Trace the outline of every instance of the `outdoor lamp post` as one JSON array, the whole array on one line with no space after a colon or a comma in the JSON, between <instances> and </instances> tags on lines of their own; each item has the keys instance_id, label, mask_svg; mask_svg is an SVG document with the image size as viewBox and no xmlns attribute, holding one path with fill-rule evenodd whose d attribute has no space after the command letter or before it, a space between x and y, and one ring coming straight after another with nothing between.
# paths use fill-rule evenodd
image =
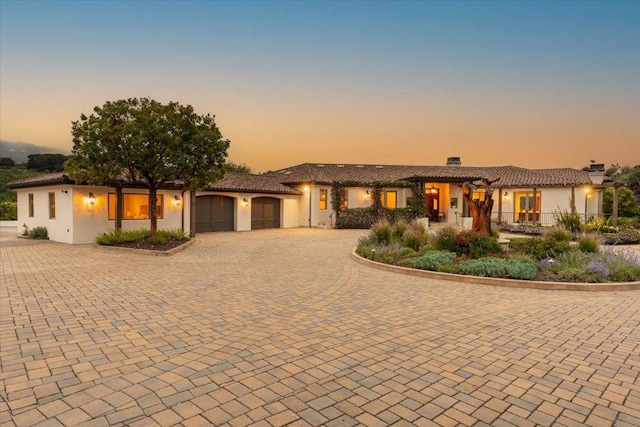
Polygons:
<instances>
[{"instance_id":1,"label":"outdoor lamp post","mask_svg":"<svg viewBox=\"0 0 640 427\"><path fill-rule=\"evenodd\" d=\"M584 213L585 217L584 221L585 225L587 224L588 220L588 214L587 216L588 210L588 198L592 197L591 196L591 188L589 187L588 186L585 190L585 204Z\"/></svg>"}]
</instances>

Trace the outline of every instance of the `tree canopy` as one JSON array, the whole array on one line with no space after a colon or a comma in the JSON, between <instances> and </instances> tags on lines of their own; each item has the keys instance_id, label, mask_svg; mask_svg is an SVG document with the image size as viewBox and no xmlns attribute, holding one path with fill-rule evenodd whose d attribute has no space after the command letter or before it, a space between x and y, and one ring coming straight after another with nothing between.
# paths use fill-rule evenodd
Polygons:
<instances>
[{"instance_id":1,"label":"tree canopy","mask_svg":"<svg viewBox=\"0 0 640 427\"><path fill-rule=\"evenodd\" d=\"M618 214L623 217L632 217L640 214L640 207L632 190L625 187L618 188ZM613 190L609 188L604 191L603 202L603 212L610 215L613 211Z\"/></svg>"},{"instance_id":2,"label":"tree canopy","mask_svg":"<svg viewBox=\"0 0 640 427\"><path fill-rule=\"evenodd\" d=\"M31 154L27 156L26 168L40 172L59 172L63 170L63 166L68 157L68 156L61 154L44 153L42 154Z\"/></svg>"},{"instance_id":3,"label":"tree canopy","mask_svg":"<svg viewBox=\"0 0 640 427\"><path fill-rule=\"evenodd\" d=\"M157 190L167 183L173 181L181 181L188 189L196 189L223 177L229 141L223 138L212 115L198 115L190 105L184 106L176 102L164 104L148 98L131 98L126 100L108 101L102 107L96 106L90 116L81 113L80 120L72 122L73 147L72 157L65 165L65 169L74 181L103 185L116 184L125 181L143 184L150 190L150 202L151 234L157 231L157 215L156 208Z\"/></svg>"}]
</instances>

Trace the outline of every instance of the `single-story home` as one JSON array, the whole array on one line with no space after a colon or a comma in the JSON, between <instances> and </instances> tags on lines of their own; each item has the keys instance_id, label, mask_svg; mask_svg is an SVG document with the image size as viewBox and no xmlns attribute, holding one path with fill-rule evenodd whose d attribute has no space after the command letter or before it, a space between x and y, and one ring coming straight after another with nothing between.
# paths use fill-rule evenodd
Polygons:
<instances>
[{"instance_id":1,"label":"single-story home","mask_svg":"<svg viewBox=\"0 0 640 427\"><path fill-rule=\"evenodd\" d=\"M189 191L176 181L167 184L158 191L158 229L180 229L194 236L196 232L256 230L266 228L331 227L336 220L331 201L332 184L342 184L344 208L370 207L374 183L409 182L425 194L425 211L430 220L463 226L468 223L469 211L462 195L462 184L483 178L500 179L495 185L493 217L507 223L531 222L552 225L554 212L570 210L572 205L584 216L601 214L602 191L608 184L605 180L603 164L593 165L590 172L570 168L548 169L527 169L513 166L481 167L462 166L459 157L450 157L445 166L427 166L306 163L259 175L227 172L223 179L196 191ZM60 172L8 183L18 194L18 222L26 228L46 227L51 240L73 244L94 242L97 235L115 229L118 193L113 187L76 184L64 172ZM139 185L124 182L122 186L121 228L126 229L149 228L149 214L148 191ZM414 191L408 186L389 186L382 189L380 198L383 206L391 209L407 207ZM473 199L484 199L484 190L479 186L473 193Z\"/></svg>"}]
</instances>

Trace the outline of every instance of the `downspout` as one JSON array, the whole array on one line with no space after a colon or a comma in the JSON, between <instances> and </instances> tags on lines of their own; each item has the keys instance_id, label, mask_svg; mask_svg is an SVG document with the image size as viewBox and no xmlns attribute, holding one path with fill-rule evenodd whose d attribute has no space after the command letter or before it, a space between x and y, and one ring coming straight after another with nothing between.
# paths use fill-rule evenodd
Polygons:
<instances>
[{"instance_id":1,"label":"downspout","mask_svg":"<svg viewBox=\"0 0 640 427\"><path fill-rule=\"evenodd\" d=\"M502 208L503 192L502 188L499 188L498 203L498 223L500 224L502 221Z\"/></svg>"},{"instance_id":2,"label":"downspout","mask_svg":"<svg viewBox=\"0 0 640 427\"><path fill-rule=\"evenodd\" d=\"M312 185L309 185L309 221L308 219L309 224L309 228L313 227L312 226L311 216L312 214Z\"/></svg>"}]
</instances>

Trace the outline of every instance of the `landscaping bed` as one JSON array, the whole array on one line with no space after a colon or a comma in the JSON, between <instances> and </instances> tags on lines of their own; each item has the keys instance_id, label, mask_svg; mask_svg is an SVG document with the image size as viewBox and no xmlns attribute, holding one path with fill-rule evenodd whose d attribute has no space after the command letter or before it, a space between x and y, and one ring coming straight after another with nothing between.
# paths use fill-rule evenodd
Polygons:
<instances>
[{"instance_id":1,"label":"landscaping bed","mask_svg":"<svg viewBox=\"0 0 640 427\"><path fill-rule=\"evenodd\" d=\"M95 241L101 245L156 251L169 251L184 244L191 239L180 230L159 230L155 236L151 236L150 230L115 230L115 231L101 235Z\"/></svg>"},{"instance_id":2,"label":"landscaping bed","mask_svg":"<svg viewBox=\"0 0 640 427\"><path fill-rule=\"evenodd\" d=\"M487 236L450 227L441 228L434 233L428 232L422 224L416 221L409 223L400 221L394 224L384 221L373 224L370 233L359 240L356 254L371 260L403 267L440 272L485 277L543 281L593 283L626 282L640 280L640 255L633 250L604 248L594 236L584 235L574 240L571 233L559 228L548 229L540 236L511 239L507 250L500 245L496 236Z\"/></svg>"}]
</instances>

